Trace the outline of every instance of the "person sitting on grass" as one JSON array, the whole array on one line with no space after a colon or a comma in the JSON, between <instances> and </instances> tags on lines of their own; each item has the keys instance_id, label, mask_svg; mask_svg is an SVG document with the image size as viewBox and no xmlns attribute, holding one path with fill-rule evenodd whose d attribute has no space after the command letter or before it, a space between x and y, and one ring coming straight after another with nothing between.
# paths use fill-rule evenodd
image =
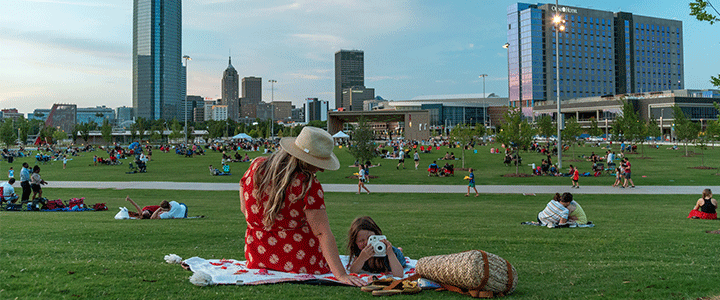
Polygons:
<instances>
[{"instance_id":1,"label":"person sitting on grass","mask_svg":"<svg viewBox=\"0 0 720 300\"><path fill-rule=\"evenodd\" d=\"M428 168L428 176L438 175L437 174L438 170L438 166L436 163L436 161L432 161L434 162L430 164Z\"/></svg>"},{"instance_id":2,"label":"person sitting on grass","mask_svg":"<svg viewBox=\"0 0 720 300\"><path fill-rule=\"evenodd\" d=\"M569 222L573 222L579 225L585 225L589 223L587 219L587 217L582 207L574 200L573 199L568 207L569 212L570 210L569 218Z\"/></svg>"},{"instance_id":3,"label":"person sitting on grass","mask_svg":"<svg viewBox=\"0 0 720 300\"><path fill-rule=\"evenodd\" d=\"M691 211L688 216L688 218L699 219L717 219L717 215L716 211L718 206L717 200L712 197L712 193L710 189L705 189L702 194L702 198L698 199L695 206Z\"/></svg>"},{"instance_id":4,"label":"person sitting on grass","mask_svg":"<svg viewBox=\"0 0 720 300\"><path fill-rule=\"evenodd\" d=\"M15 191L13 185L16 181L15 178L10 178L7 182L3 182L0 186L2 189L2 198L0 201L0 203L6 201L9 203L14 203L17 201L18 197L15 193Z\"/></svg>"},{"instance_id":5,"label":"person sitting on grass","mask_svg":"<svg viewBox=\"0 0 720 300\"><path fill-rule=\"evenodd\" d=\"M537 219L541 226L554 227L567 226L570 212L568 208L572 201L572 194L568 193L564 193L561 197L560 193L556 193L553 199L547 204L545 209L538 214Z\"/></svg>"}]
</instances>

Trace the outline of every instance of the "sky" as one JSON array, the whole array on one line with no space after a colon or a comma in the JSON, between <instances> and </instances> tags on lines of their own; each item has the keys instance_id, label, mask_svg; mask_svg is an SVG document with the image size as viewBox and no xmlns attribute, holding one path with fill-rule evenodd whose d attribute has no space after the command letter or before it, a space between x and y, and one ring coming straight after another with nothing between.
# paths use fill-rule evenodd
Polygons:
<instances>
[{"instance_id":1,"label":"sky","mask_svg":"<svg viewBox=\"0 0 720 300\"><path fill-rule=\"evenodd\" d=\"M230 55L240 77L258 76L263 78L263 100L271 101L270 79L274 79L274 99L289 101L301 106L305 98L316 97L328 101L334 108L334 53L341 49L360 49L365 53L365 84L385 99L405 100L432 95L483 94L483 81L477 75L486 74L484 91L505 97L508 93L506 39L506 8L517 1L469 0L452 0L436 1L413 0L183 0L183 54L191 57L188 67L188 94L214 99L220 98L221 79ZM53 103L73 103L81 107L107 106L113 108L132 105L132 26L133 0L0 0L0 108L16 108L24 114L39 108L50 109ZM712 89L709 78L720 73L720 24L710 25L689 16L688 0L615 0L596 1L562 0L559 5L573 6L680 20L684 30L685 89ZM716 7L720 7L720 0L711 0Z\"/></svg>"}]
</instances>

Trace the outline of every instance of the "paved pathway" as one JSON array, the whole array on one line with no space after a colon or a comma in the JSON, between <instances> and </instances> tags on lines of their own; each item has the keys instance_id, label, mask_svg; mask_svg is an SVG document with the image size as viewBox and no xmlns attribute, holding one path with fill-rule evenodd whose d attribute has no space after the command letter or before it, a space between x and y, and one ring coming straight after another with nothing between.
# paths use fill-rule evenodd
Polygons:
<instances>
[{"instance_id":1,"label":"paved pathway","mask_svg":"<svg viewBox=\"0 0 720 300\"><path fill-rule=\"evenodd\" d=\"M715 191L720 191L720 186L639 186L635 188L615 188L608 186L583 186L579 189L573 189L566 185L562 186L542 186L524 185L520 186L502 185L478 185L477 188L480 193L505 194L518 194L527 193L550 194L558 192L571 192L575 194L683 194L700 195L705 188L709 188ZM192 190L237 191L238 183L208 183L186 182L101 182L79 181L52 181L45 187L50 188L133 189ZM384 193L465 193L468 187L464 185L378 185L368 184L368 188L373 192ZM325 192L357 192L357 184L322 184Z\"/></svg>"}]
</instances>

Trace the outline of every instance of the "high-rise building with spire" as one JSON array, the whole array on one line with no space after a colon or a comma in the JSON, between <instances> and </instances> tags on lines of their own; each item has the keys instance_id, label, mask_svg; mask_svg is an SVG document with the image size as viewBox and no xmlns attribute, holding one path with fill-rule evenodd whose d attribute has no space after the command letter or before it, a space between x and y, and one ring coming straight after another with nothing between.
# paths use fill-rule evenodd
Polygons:
<instances>
[{"instance_id":1,"label":"high-rise building with spire","mask_svg":"<svg viewBox=\"0 0 720 300\"><path fill-rule=\"evenodd\" d=\"M133 31L133 106L135 117L141 117L152 120L163 119L170 120L174 118L180 119L183 111L179 109L184 96L183 91L184 87L181 50L182 42L182 9L181 0L168 1L146 0L134 0Z\"/></svg>"},{"instance_id":2,"label":"high-rise building with spire","mask_svg":"<svg viewBox=\"0 0 720 300\"><path fill-rule=\"evenodd\" d=\"M227 67L223 74L222 85L222 100L223 104L227 105L227 117L237 122L239 115L240 104L239 101L239 80L238 73L232 65L231 62L231 58L229 58L229 62Z\"/></svg>"}]
</instances>

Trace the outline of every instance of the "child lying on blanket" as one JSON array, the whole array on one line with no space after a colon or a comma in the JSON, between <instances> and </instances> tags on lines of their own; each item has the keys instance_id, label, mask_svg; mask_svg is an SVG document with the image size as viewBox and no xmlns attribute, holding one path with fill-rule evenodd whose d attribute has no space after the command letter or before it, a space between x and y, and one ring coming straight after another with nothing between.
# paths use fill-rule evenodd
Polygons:
<instances>
[{"instance_id":1,"label":"child lying on blanket","mask_svg":"<svg viewBox=\"0 0 720 300\"><path fill-rule=\"evenodd\" d=\"M372 245L368 243L368 238L373 235L382 235L382 232L378 225L368 216L363 216L355 219L352 223L348 233L348 243L347 247L349 254L349 261L348 270L352 273L359 273L363 271L375 273L384 273L391 272L393 277L404 277L404 268L406 265L406 260L401 250L392 246L390 242L386 239L381 241L387 250L392 249L392 251L386 251L386 256L382 257L375 257L375 251Z\"/></svg>"}]
</instances>

